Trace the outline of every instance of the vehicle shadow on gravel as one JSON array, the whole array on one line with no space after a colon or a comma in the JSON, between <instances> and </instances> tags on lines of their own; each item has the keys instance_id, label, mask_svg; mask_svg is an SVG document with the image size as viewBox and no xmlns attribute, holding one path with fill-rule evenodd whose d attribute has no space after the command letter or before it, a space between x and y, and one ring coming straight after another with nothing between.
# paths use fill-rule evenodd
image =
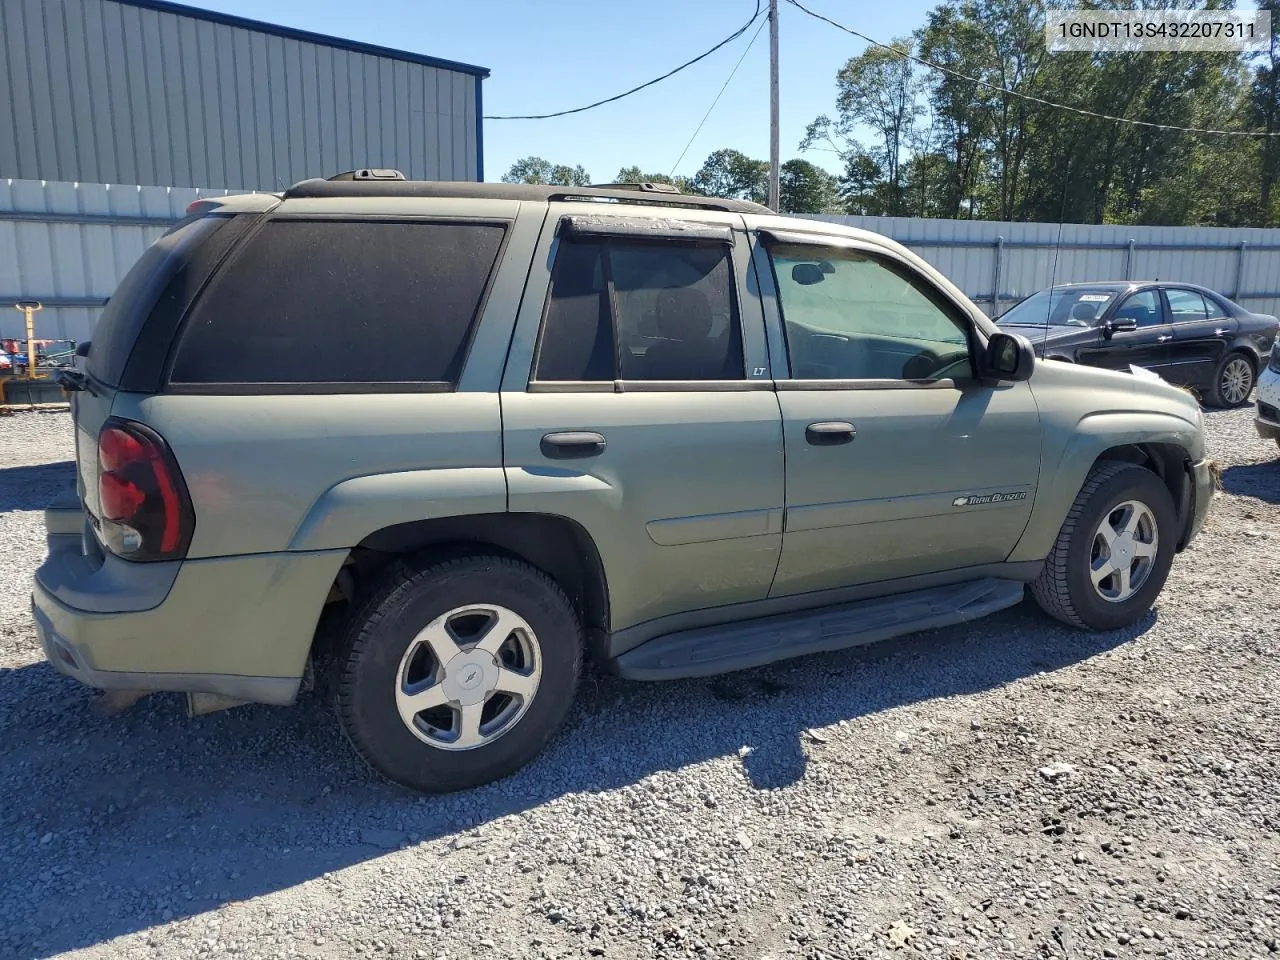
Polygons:
<instances>
[{"instance_id":1,"label":"vehicle shadow on gravel","mask_svg":"<svg viewBox=\"0 0 1280 960\"><path fill-rule=\"evenodd\" d=\"M1280 504L1280 460L1265 463L1232 465L1223 471L1222 482L1224 491L1238 496L1255 498L1271 504Z\"/></svg>"},{"instance_id":2,"label":"vehicle shadow on gravel","mask_svg":"<svg viewBox=\"0 0 1280 960\"><path fill-rule=\"evenodd\" d=\"M91 714L89 693L42 662L0 672L0 861L7 864L0 889L0 955L44 956L85 947L241 900L288 888L397 849L464 831L578 792L599 792L638 784L652 775L706 762L739 764L746 783L758 790L783 789L807 776L806 749L824 749L807 731L931 699L959 697L1085 660L1123 645L1152 627L1154 615L1130 630L1093 635L1060 628L1026 604L974 623L846 652L816 656L707 680L646 684L595 674L586 677L568 725L539 759L507 780L458 795L420 797L379 781L343 743L330 705L311 695L292 711L252 706L187 721L178 697L153 696L123 716L103 721ZM421 851L447 871L460 848L486 843L482 832L440 850ZM3 906L19 900L40 910Z\"/></svg>"},{"instance_id":3,"label":"vehicle shadow on gravel","mask_svg":"<svg viewBox=\"0 0 1280 960\"><path fill-rule=\"evenodd\" d=\"M0 513L43 510L61 494L74 489L75 475L73 460L46 464L0 467Z\"/></svg>"}]
</instances>

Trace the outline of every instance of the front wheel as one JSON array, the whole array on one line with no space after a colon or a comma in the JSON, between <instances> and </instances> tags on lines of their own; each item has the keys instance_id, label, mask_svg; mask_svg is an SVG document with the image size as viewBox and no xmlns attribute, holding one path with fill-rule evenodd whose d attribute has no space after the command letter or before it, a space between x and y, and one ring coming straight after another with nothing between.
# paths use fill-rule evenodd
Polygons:
<instances>
[{"instance_id":1,"label":"front wheel","mask_svg":"<svg viewBox=\"0 0 1280 960\"><path fill-rule=\"evenodd\" d=\"M1090 630L1112 630L1131 625L1148 612L1167 579L1176 546L1177 518L1172 496L1158 476L1146 469L1131 463L1103 461L1092 468L1074 502L1039 577L1030 585L1033 596L1043 611L1064 622Z\"/></svg>"},{"instance_id":2,"label":"front wheel","mask_svg":"<svg viewBox=\"0 0 1280 960\"><path fill-rule=\"evenodd\" d=\"M1215 369L1213 384L1209 392L1209 400L1213 406L1223 408L1234 408L1243 405L1248 399L1254 387L1255 377L1254 365L1248 357L1238 351L1226 354Z\"/></svg>"},{"instance_id":3,"label":"front wheel","mask_svg":"<svg viewBox=\"0 0 1280 960\"><path fill-rule=\"evenodd\" d=\"M446 792L478 786L510 775L533 759L561 726L574 696L581 666L581 631L576 613L559 586L539 570L505 557L475 556L423 565L398 564L349 625L339 673L337 704L342 727L359 754L381 774L407 787L428 792Z\"/></svg>"}]
</instances>

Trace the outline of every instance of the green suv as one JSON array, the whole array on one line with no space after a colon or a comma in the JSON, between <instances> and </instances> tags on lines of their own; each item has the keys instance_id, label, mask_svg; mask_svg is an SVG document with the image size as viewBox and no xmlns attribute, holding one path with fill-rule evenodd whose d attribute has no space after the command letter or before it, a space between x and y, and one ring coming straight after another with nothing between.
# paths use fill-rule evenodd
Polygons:
<instances>
[{"instance_id":1,"label":"green suv","mask_svg":"<svg viewBox=\"0 0 1280 960\"><path fill-rule=\"evenodd\" d=\"M755 203L685 196L652 184L581 188L406 181L393 171L361 171L268 194L200 201L140 258L105 307L82 368L60 374L73 399L78 468L76 497L47 510L49 555L36 574L33 614L49 660L57 670L109 692L182 691L196 713L244 702L293 704L304 685L327 678L344 729L359 753L388 778L424 791L455 790L501 778L530 761L563 723L586 657L627 678L658 680L709 675L973 619L1020 602L1025 586L1051 616L1089 630L1120 629L1148 613L1177 554L1200 530L1213 493L1200 411L1193 397L1160 381L1035 358L1028 341L1001 331L933 267L886 237L825 222L777 216Z\"/></svg>"}]
</instances>

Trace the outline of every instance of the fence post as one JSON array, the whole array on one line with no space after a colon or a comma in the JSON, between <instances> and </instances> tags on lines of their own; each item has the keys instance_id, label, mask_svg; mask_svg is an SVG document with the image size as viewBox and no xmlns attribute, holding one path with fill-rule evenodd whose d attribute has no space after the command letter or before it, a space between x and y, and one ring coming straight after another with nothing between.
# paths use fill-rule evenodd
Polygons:
<instances>
[{"instance_id":1,"label":"fence post","mask_svg":"<svg viewBox=\"0 0 1280 960\"><path fill-rule=\"evenodd\" d=\"M1246 256L1247 241L1242 240L1239 244L1239 249L1236 276L1235 289L1233 295L1233 299L1239 302L1242 293L1245 262Z\"/></svg>"},{"instance_id":2,"label":"fence post","mask_svg":"<svg viewBox=\"0 0 1280 960\"><path fill-rule=\"evenodd\" d=\"M1129 280L1133 279L1133 267L1135 255L1135 248L1136 242L1134 238L1130 238L1128 242L1126 258L1125 279Z\"/></svg>"},{"instance_id":3,"label":"fence post","mask_svg":"<svg viewBox=\"0 0 1280 960\"><path fill-rule=\"evenodd\" d=\"M1002 264L1004 247L1004 239L1002 235L996 237L995 246L995 256L993 272L992 315L993 319L999 315L999 308L1000 304Z\"/></svg>"}]
</instances>

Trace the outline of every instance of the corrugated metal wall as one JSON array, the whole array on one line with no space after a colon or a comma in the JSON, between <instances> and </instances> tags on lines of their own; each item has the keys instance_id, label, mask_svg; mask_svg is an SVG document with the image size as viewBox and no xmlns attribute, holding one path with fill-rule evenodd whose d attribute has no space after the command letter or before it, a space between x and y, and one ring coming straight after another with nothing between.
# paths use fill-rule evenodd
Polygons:
<instances>
[{"instance_id":1,"label":"corrugated metal wall","mask_svg":"<svg viewBox=\"0 0 1280 960\"><path fill-rule=\"evenodd\" d=\"M184 214L188 204L199 197L224 195L234 191L0 180L0 338L24 336L25 319L13 306L20 299L39 299L46 307L35 316L38 338L87 340L106 299L143 250Z\"/></svg>"},{"instance_id":2,"label":"corrugated metal wall","mask_svg":"<svg viewBox=\"0 0 1280 960\"><path fill-rule=\"evenodd\" d=\"M397 168L413 179L480 180L479 67L474 74L297 39L292 30L271 32L230 25L233 18L203 18L172 13L161 3L124 3L111 0L1 0L0 5L0 177L103 183L279 190L299 180L367 166Z\"/></svg>"},{"instance_id":3,"label":"corrugated metal wall","mask_svg":"<svg viewBox=\"0 0 1280 960\"><path fill-rule=\"evenodd\" d=\"M1172 280L1199 283L1230 297L1248 309L1280 316L1280 230L1253 228L1162 227L1021 223L831 215L817 218L870 230L896 239L942 271L985 311L995 315L1031 293L1055 283L1119 279Z\"/></svg>"},{"instance_id":4,"label":"corrugated metal wall","mask_svg":"<svg viewBox=\"0 0 1280 960\"><path fill-rule=\"evenodd\" d=\"M989 313L994 309L993 291L999 290L1002 307L1048 285L1053 275L1058 283L1098 279L1178 279L1202 283L1231 297L1251 309L1280 314L1280 230L1064 225L1055 274L1054 261L1059 225L860 217L824 217L891 236L938 267ZM0 337L18 336L23 317L11 307L18 299L39 299L47 305L36 320L41 337L86 339L103 303L141 252L198 197L223 195L237 191L0 180Z\"/></svg>"}]
</instances>

